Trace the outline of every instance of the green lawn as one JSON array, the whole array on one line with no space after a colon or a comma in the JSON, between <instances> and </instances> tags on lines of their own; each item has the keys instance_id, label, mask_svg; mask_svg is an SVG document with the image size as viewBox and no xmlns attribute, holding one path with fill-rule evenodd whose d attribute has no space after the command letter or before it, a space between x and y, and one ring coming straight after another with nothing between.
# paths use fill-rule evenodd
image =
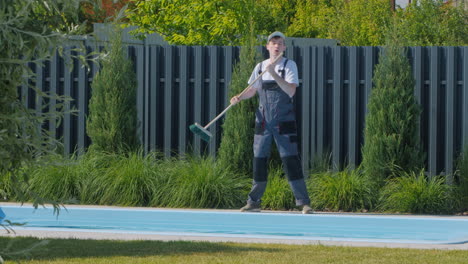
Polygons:
<instances>
[{"instance_id":1,"label":"green lawn","mask_svg":"<svg viewBox=\"0 0 468 264\"><path fill-rule=\"evenodd\" d=\"M468 251L458 250L430 250L408 249L346 247L310 245L247 244L231 243L188 242L132 241L89 240L67 239L50 239L48 245L35 249L29 256L13 259L25 263L91 263L95 264L108 263L116 264L125 263L207 263L266 263L271 264L288 263L298 263L302 264L311 263L393 263L397 264L404 263L468 263ZM0 251L4 250L8 244L12 244L15 250L21 250L41 241L35 238L10 238L0 237ZM17 263L10 258L6 258L6 263Z\"/></svg>"}]
</instances>

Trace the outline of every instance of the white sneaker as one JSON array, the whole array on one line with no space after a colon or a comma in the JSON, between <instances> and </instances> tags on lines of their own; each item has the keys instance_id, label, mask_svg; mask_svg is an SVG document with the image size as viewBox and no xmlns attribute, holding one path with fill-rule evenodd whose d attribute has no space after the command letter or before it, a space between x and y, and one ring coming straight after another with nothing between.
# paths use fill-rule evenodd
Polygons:
<instances>
[{"instance_id":1,"label":"white sneaker","mask_svg":"<svg viewBox=\"0 0 468 264\"><path fill-rule=\"evenodd\" d=\"M242 212L260 212L260 207L255 206L250 204L248 204L246 205L239 210Z\"/></svg>"},{"instance_id":2,"label":"white sneaker","mask_svg":"<svg viewBox=\"0 0 468 264\"><path fill-rule=\"evenodd\" d=\"M302 214L311 214L313 213L313 209L308 205L304 205L302 209Z\"/></svg>"}]
</instances>

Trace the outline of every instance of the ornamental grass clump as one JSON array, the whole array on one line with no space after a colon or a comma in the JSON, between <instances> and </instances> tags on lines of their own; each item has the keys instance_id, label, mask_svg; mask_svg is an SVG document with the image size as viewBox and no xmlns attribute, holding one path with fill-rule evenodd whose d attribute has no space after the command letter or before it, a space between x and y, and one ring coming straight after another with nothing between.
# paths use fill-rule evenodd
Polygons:
<instances>
[{"instance_id":1,"label":"ornamental grass clump","mask_svg":"<svg viewBox=\"0 0 468 264\"><path fill-rule=\"evenodd\" d=\"M67 203L76 203L81 189L82 176L80 165L78 159L74 156L67 158L60 155L50 155L43 158L48 160L42 162L43 166L34 166L26 168L29 176L29 189L33 195L36 195L47 201L51 201Z\"/></svg>"},{"instance_id":2,"label":"ornamental grass clump","mask_svg":"<svg viewBox=\"0 0 468 264\"><path fill-rule=\"evenodd\" d=\"M151 206L163 206L177 208L237 208L244 203L248 188L249 181L240 175L233 172L218 164L211 158L206 158L190 157L185 160L180 160L174 165L174 169L170 174L165 177L172 177L167 180L164 190L152 199Z\"/></svg>"},{"instance_id":3,"label":"ornamental grass clump","mask_svg":"<svg viewBox=\"0 0 468 264\"><path fill-rule=\"evenodd\" d=\"M107 170L116 164L121 160L121 155L114 153L89 150L89 151L80 157L79 162L79 167L81 175L80 195L79 199L81 204L99 204L101 199L104 194L104 189L101 185L101 178L105 175Z\"/></svg>"},{"instance_id":4,"label":"ornamental grass clump","mask_svg":"<svg viewBox=\"0 0 468 264\"><path fill-rule=\"evenodd\" d=\"M266 190L262 199L262 207L266 209L277 210L287 210L291 209L295 207L295 199L287 180L285 179L283 170L279 167L274 167L270 166L268 177L268 181Z\"/></svg>"},{"instance_id":5,"label":"ornamental grass clump","mask_svg":"<svg viewBox=\"0 0 468 264\"><path fill-rule=\"evenodd\" d=\"M410 173L404 172L400 177L396 177L388 181L382 190L379 204L379 208L384 211L405 213L428 214L433 214L452 213L454 204L456 205L453 193L453 186L446 184L446 179L442 176L427 177L422 169L419 173L411 172Z\"/></svg>"},{"instance_id":6,"label":"ornamental grass clump","mask_svg":"<svg viewBox=\"0 0 468 264\"><path fill-rule=\"evenodd\" d=\"M369 210L373 208L376 198L375 192L376 188L375 184L368 178L363 175L360 170L356 169L354 170L345 170L335 173L330 171L322 173L313 174L308 182L308 188L311 194L311 201L312 207L318 210L345 211L352 211Z\"/></svg>"},{"instance_id":7,"label":"ornamental grass clump","mask_svg":"<svg viewBox=\"0 0 468 264\"><path fill-rule=\"evenodd\" d=\"M96 192L100 194L99 204L129 206L147 206L150 200L154 189L158 188L158 177L155 173L155 165L158 162L150 156L144 156L142 151L138 151L129 153L125 155L121 155L115 160L113 164L104 170L102 175L94 179L91 184Z\"/></svg>"}]
</instances>

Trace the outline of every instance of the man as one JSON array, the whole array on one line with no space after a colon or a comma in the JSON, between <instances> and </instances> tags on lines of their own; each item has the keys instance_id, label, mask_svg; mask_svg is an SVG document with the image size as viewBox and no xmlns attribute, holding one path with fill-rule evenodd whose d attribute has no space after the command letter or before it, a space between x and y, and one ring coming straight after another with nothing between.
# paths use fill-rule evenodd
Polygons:
<instances>
[{"instance_id":1,"label":"man","mask_svg":"<svg viewBox=\"0 0 468 264\"><path fill-rule=\"evenodd\" d=\"M260 103L256 112L254 146L253 177L253 185L248 197L247 205L241 208L241 212L260 212L261 200L267 185L267 164L270 153L272 141L274 139L282 161L290 185L295 197L297 206L302 206L302 213L307 214L312 213L310 202L298 154L296 121L292 97L295 95L296 89L299 84L297 66L295 62L285 58L274 60L286 50L285 37L281 32L274 32L269 37L266 45L270 58L258 64L250 77L249 84L263 71L267 72L243 94L235 96L230 100L231 104L236 104L242 100L248 99L258 94Z\"/></svg>"}]
</instances>

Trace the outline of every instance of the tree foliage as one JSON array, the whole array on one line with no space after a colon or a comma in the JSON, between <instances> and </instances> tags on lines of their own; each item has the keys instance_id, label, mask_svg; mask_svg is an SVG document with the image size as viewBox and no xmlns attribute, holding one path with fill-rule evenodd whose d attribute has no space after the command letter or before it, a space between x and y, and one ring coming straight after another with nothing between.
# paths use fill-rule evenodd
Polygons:
<instances>
[{"instance_id":1,"label":"tree foliage","mask_svg":"<svg viewBox=\"0 0 468 264\"><path fill-rule=\"evenodd\" d=\"M288 35L300 37L327 38L338 39L342 45L352 46L356 45L367 46L382 45L384 38L384 34L392 16L392 12L390 8L390 2L387 0L355 0L351 1L335 0L317 0L313 1L299 0L297 6L295 18L288 29Z\"/></svg>"},{"instance_id":2,"label":"tree foliage","mask_svg":"<svg viewBox=\"0 0 468 264\"><path fill-rule=\"evenodd\" d=\"M406 45L411 46L445 46L468 45L468 12L461 7L455 7L445 4L440 0L419 0L413 2L405 9L399 10L398 15L399 19L395 22L402 35L406 40Z\"/></svg>"},{"instance_id":3,"label":"tree foliage","mask_svg":"<svg viewBox=\"0 0 468 264\"><path fill-rule=\"evenodd\" d=\"M288 36L297 37L316 38L321 37L329 37L327 27L324 27L323 24L330 25L332 20L335 19L335 7L330 0L316 0L312 1L306 0L297 0L295 15L288 27L286 33Z\"/></svg>"},{"instance_id":4,"label":"tree foliage","mask_svg":"<svg viewBox=\"0 0 468 264\"><path fill-rule=\"evenodd\" d=\"M285 30L294 16L296 0L250 0L228 1L206 0L176 0L172 1L158 0L140 1L129 11L129 24L138 26L138 33L157 33L163 36L170 44L183 45L243 45L243 41L250 33L251 19L254 19L255 33L266 35L276 30Z\"/></svg>"},{"instance_id":5,"label":"tree foliage","mask_svg":"<svg viewBox=\"0 0 468 264\"><path fill-rule=\"evenodd\" d=\"M105 23L113 20L118 17L121 10L125 9L125 5L133 5L134 1L130 0L88 0L81 3L79 11L79 20L86 23L86 29L84 33L89 33L93 31L93 23Z\"/></svg>"},{"instance_id":6,"label":"tree foliage","mask_svg":"<svg viewBox=\"0 0 468 264\"><path fill-rule=\"evenodd\" d=\"M14 1L0 0L0 41L3 45L0 54L0 173L12 172L24 162L32 161L38 154L49 151L49 146L59 144L48 136L47 131L42 129L41 124L47 120L60 118L60 109L49 109L47 113L40 114L25 108L20 100L17 88L23 83L24 77L35 78L27 64L29 62L35 62L39 68L41 60L49 58L56 50L66 39L66 34L71 28L63 28L64 17L73 18L72 12L78 5L80 1L44 1L22 0ZM42 98L53 97L58 100L64 99L52 94L48 94L35 90ZM47 17L41 16L45 10L49 13Z\"/></svg>"},{"instance_id":7,"label":"tree foliage","mask_svg":"<svg viewBox=\"0 0 468 264\"><path fill-rule=\"evenodd\" d=\"M113 28L117 31L113 33L112 40L108 48L109 52L103 61L102 68L96 75L92 83L92 94L89 105L89 116L87 122L87 128L88 134L92 141L91 148L96 150L114 153L124 150L135 149L138 143L137 133L136 100L136 91L137 81L132 62L125 56L120 31L115 27Z\"/></svg>"},{"instance_id":8,"label":"tree foliage","mask_svg":"<svg viewBox=\"0 0 468 264\"><path fill-rule=\"evenodd\" d=\"M0 50L0 174L3 180L9 183L0 185L0 194L7 192L2 188L7 188L14 191L19 201L32 200L35 207L46 202L45 200L28 191L26 181L18 173L18 168L25 164L35 163L39 155L53 152L59 142L50 136L47 130L43 129L42 124L48 120L59 120L61 116L60 102L57 109L49 107L47 112L39 113L26 108L22 103L18 93L18 87L23 84L24 80L28 78L34 83L35 78L27 63L36 63L35 67L41 67L41 61L50 58L66 39L67 35L74 30L79 30L76 21L76 11L81 0L44 0L40 1L28 0L0 0L0 42L3 46ZM47 99L53 99L66 104L66 99L52 94L43 93L31 86L40 97L43 105L47 106ZM6 248L2 253L8 255L10 249ZM53 203L55 209L59 209L57 203Z\"/></svg>"},{"instance_id":9,"label":"tree foliage","mask_svg":"<svg viewBox=\"0 0 468 264\"><path fill-rule=\"evenodd\" d=\"M374 86L370 96L365 124L362 166L366 175L380 182L392 176L393 172L397 169L408 172L417 171L423 167L423 157L418 130L419 124L420 107L417 103L414 94L414 80L408 59L405 55L407 50L402 47L397 34L393 35L388 41L388 45L382 50L381 60L375 69L375 73L373 78Z\"/></svg>"},{"instance_id":10,"label":"tree foliage","mask_svg":"<svg viewBox=\"0 0 468 264\"><path fill-rule=\"evenodd\" d=\"M160 33L170 44L189 45L241 45L243 36L248 35L249 17L254 19L256 34L265 35L277 30L282 31L291 37L324 38L340 40L341 45L354 46L378 46L385 45L385 33L395 23L402 32L404 37L410 40L408 44L416 46L435 45L466 45L468 41L467 12L461 7L455 7L440 0L424 0L414 1L405 9L399 9L392 11L390 1L386 0L275 0L248 0L232 1L198 0L193 1L183 0L155 0L143 1L139 0L129 14L129 24L139 26L138 33ZM391 19L395 16L399 17L399 21Z\"/></svg>"}]
</instances>

